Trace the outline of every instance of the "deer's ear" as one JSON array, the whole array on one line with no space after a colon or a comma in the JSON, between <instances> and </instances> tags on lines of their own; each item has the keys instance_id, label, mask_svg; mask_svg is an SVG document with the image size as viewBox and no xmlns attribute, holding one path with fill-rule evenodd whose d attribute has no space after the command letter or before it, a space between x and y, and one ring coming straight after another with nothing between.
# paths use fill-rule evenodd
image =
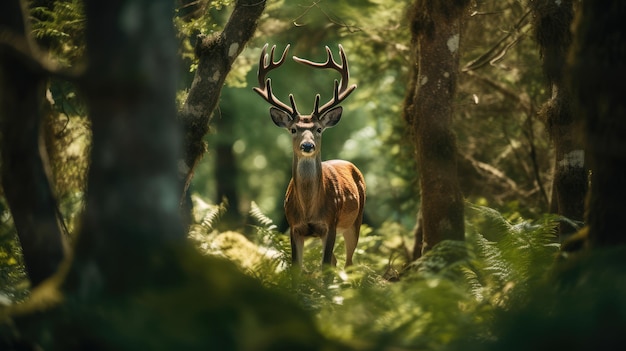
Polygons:
<instances>
[{"instance_id":1,"label":"deer's ear","mask_svg":"<svg viewBox=\"0 0 626 351\"><path fill-rule=\"evenodd\" d=\"M287 128L292 119L292 117L286 112L274 107L270 107L270 114L273 121L277 126L283 128Z\"/></svg>"},{"instance_id":2,"label":"deer's ear","mask_svg":"<svg viewBox=\"0 0 626 351\"><path fill-rule=\"evenodd\" d=\"M332 127L334 126L340 121L343 109L341 106L337 106L323 114L319 119L320 123L326 128Z\"/></svg>"}]
</instances>

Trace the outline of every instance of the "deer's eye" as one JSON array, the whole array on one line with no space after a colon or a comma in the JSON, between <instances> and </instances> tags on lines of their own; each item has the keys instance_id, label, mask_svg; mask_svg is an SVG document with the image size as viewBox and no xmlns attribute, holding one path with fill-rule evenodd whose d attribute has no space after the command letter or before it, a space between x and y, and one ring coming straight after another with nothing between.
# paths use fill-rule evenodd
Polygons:
<instances>
[{"instance_id":1,"label":"deer's eye","mask_svg":"<svg viewBox=\"0 0 626 351\"><path fill-rule=\"evenodd\" d=\"M295 128L291 128L291 133L294 134L297 132Z\"/></svg>"},{"instance_id":2,"label":"deer's eye","mask_svg":"<svg viewBox=\"0 0 626 351\"><path fill-rule=\"evenodd\" d=\"M318 128L317 131L317 133L322 133L322 128Z\"/></svg>"}]
</instances>

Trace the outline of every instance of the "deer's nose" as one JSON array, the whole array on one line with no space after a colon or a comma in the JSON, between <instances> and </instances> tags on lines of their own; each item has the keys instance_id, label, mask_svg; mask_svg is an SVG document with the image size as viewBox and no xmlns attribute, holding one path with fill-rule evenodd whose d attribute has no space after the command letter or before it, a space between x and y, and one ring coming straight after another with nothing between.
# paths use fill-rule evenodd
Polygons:
<instances>
[{"instance_id":1,"label":"deer's nose","mask_svg":"<svg viewBox=\"0 0 626 351\"><path fill-rule=\"evenodd\" d=\"M309 142L303 142L300 146L300 148L303 152L308 153L312 152L315 148L315 146L313 143Z\"/></svg>"}]
</instances>

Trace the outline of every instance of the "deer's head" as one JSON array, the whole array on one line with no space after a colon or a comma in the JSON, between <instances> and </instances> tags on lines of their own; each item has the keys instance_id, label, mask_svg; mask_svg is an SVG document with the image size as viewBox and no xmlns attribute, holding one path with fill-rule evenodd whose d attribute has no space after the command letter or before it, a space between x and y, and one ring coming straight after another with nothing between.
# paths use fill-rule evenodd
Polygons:
<instances>
[{"instance_id":1,"label":"deer's head","mask_svg":"<svg viewBox=\"0 0 626 351\"><path fill-rule=\"evenodd\" d=\"M276 125L287 130L291 133L294 153L298 158L305 157L315 157L319 154L321 147L321 136L324 130L337 124L340 120L343 109L339 104L356 89L356 84L348 87L349 75L348 64L343 47L339 45L341 64L336 63L330 49L326 47L328 57L325 63L317 63L293 56L293 59L297 62L317 68L337 70L341 75L341 81L335 80L333 98L320 107L320 95L316 94L313 112L308 115L303 115L298 112L293 95L289 94L290 106L278 100L272 92L271 79L267 78L267 74L284 63L289 48L288 44L278 62L274 62L274 54L276 46L272 46L269 55L267 53L268 43L263 48L260 58L258 76L259 87L255 87L254 91L271 104L270 115Z\"/></svg>"}]
</instances>

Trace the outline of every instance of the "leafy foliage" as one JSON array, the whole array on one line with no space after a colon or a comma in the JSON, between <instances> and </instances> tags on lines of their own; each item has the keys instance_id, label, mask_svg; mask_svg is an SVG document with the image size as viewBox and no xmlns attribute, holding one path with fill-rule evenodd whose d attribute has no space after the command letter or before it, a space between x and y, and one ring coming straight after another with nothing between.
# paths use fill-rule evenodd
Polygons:
<instances>
[{"instance_id":1,"label":"leafy foliage","mask_svg":"<svg viewBox=\"0 0 626 351\"><path fill-rule=\"evenodd\" d=\"M22 300L28 296L28 289L30 284L25 273L20 246L17 238L12 220L4 199L0 199L0 306L10 304Z\"/></svg>"},{"instance_id":2,"label":"leafy foliage","mask_svg":"<svg viewBox=\"0 0 626 351\"><path fill-rule=\"evenodd\" d=\"M443 242L415 263L408 265L412 223L419 198L415 185L416 171L400 111L410 62L405 14L409 1L372 0L368 1L315 1L305 4L281 0L269 3L256 39L238 60L222 97L223 105L217 115L233 120L233 130L208 136L210 143L221 137L231 143L240 172L237 179L243 210L249 213L251 235L215 229L225 211L239 211L209 200L216 187L214 173L219 171L210 153L198 168L194 180L195 222L188 233L202 253L233 261L240 269L270 287L287 291L317 318L318 327L328 336L365 349L395 345L410 348L439 349L460 340L494 341L503 333L514 334L515 323L502 323L512 310L523 322L523 308L530 306L528 314L539 313L546 306L562 311L581 302L570 294L559 305L528 302L534 290L554 293L542 284L558 249L554 233L559 217L538 215L547 209L540 185L549 178L551 153L542 122L535 117L536 107L548 96L541 77L538 52L529 37L530 23L524 1L475 1L461 42L465 72L460 83L455 119L462 157L461 172L464 189L470 201L494 207L468 205L467 242ZM293 55L322 60L324 44L335 50L340 42L350 58L352 79L360 86L346 102L343 122L324 136L324 158L340 157L353 161L365 174L368 191L366 218L355 257L356 267L322 270L320 241L308 240L301 274L290 272L290 245L281 218L282 195L290 174L290 139L269 121L267 107L249 88L257 83L253 70L264 42L282 47L291 42ZM57 191L67 199L60 203L66 218L80 214L83 187L68 179L79 179L88 165L82 163L76 148L88 153L89 127L74 88L53 82L50 88L56 111L49 124L58 141L53 148L61 156L51 162L57 179ZM82 1L54 1L52 7L32 6L34 34L55 59L64 65L78 65L82 56ZM223 26L231 1L180 1L174 23L179 32L183 73L194 71L193 43L198 35L213 35ZM7 211L3 205L0 227L0 296L16 302L28 294L19 249ZM277 95L284 99L290 92L306 107L317 92L328 98L334 76L310 72L289 61L272 78ZM588 291L581 309L571 312L571 319L581 319L594 309L593 294ZM342 267L343 242L339 239L336 249ZM179 91L179 100L184 100L184 90ZM624 291L621 283L615 291Z\"/></svg>"},{"instance_id":3,"label":"leafy foliage","mask_svg":"<svg viewBox=\"0 0 626 351\"><path fill-rule=\"evenodd\" d=\"M192 189L219 204L215 173L223 171L214 164L216 145L231 144L237 172L228 176L237 180L239 203L248 204L254 201L283 229L281 197L289 178L291 150L288 136L273 125L267 115L267 105L249 89L256 84L255 70L261 46L267 42L282 48L288 43L292 44L291 54L316 60L324 59L324 44L336 51L337 44L343 44L350 60L351 78L359 87L346 102L343 122L325 134L323 157L348 159L357 165L365 175L368 195L365 216L367 225L377 228L389 221L409 228L414 225L419 196L413 146L400 115L411 62L409 51L409 29L405 16L411 1L370 0L343 2L321 1L306 3L279 1L268 3L255 38L234 64L221 98L222 104L216 113L214 134L208 136L209 154L197 167ZM471 202L481 202L506 212L514 207L527 216L536 216L547 209L546 196L552 155L542 121L535 117L536 107L548 96L539 64L539 55L530 35L528 8L523 1L489 1L473 3L461 41L464 67L455 108L455 123L461 157L460 168L463 191ZM75 0L30 3L34 34L55 60L65 65L79 67L83 56L84 24L81 1ZM195 68L194 44L198 37L216 35L226 22L233 1L179 0L173 22L178 32L183 80L177 99L183 101ZM272 75L275 93L284 100L292 92L301 106L312 105L314 95L319 92L323 99L330 96L334 74L308 70L289 61ZM83 138L84 111L72 85L53 82L50 88L56 114L53 118L56 130L66 130L49 154L77 149L68 146L72 138ZM81 177L56 175L57 191L68 196L66 207L74 205L84 190ZM61 155L51 164L59 170L56 174L82 174L88 165L73 155ZM229 119L230 130L220 130L219 119ZM237 209L244 216L251 209L244 205ZM63 129L65 125L82 127L75 130ZM88 138L83 147L83 156L88 152Z\"/></svg>"},{"instance_id":4,"label":"leafy foliage","mask_svg":"<svg viewBox=\"0 0 626 351\"><path fill-rule=\"evenodd\" d=\"M52 55L59 65L72 66L82 59L84 52L84 38L85 20L83 10L83 2L79 0L61 0L52 2L36 1L30 1L31 7L32 31L33 35Z\"/></svg>"},{"instance_id":5,"label":"leafy foliage","mask_svg":"<svg viewBox=\"0 0 626 351\"><path fill-rule=\"evenodd\" d=\"M291 147L289 136L273 124L268 116L268 105L250 90L257 85L255 70L261 48L265 43L276 44L278 52L291 43L290 54L319 61L325 59L324 46L328 46L336 53L338 43L344 47L350 62L351 80L359 87L344 103L345 111L341 123L324 134L323 159L342 158L354 162L365 175L368 196L365 212L365 223L376 229L388 221L410 228L415 222L415 213L419 205L418 176L413 157L414 149L402 118L402 107L411 59L409 51L409 28L405 17L410 1L377 0L351 3L324 1L305 3L279 1L269 4L260 23L257 36L242 54L239 62L247 73L247 87L232 86L224 88L215 120L228 119L232 127L227 130L216 127L214 135L208 136L209 154L198 167L194 181L196 191L219 203L214 174L221 171L212 154L225 143L232 146L237 172L230 175L237 179L240 203L247 204L254 200L283 231L286 225L282 219L282 196L290 177ZM540 58L530 34L530 20L525 3L517 1L482 1L471 5L461 40L463 73L460 77L454 120L460 154L460 180L465 195L472 202L485 204L505 212L517 211L524 216L535 217L547 210L552 155L544 124L536 115L537 108L548 96L541 69ZM270 73L273 89L278 98L287 101L288 93L293 93L299 106L311 106L316 92L329 99L334 77L333 72L312 71L288 59L280 69ZM250 210L245 204L240 209L243 215Z\"/></svg>"},{"instance_id":6,"label":"leafy foliage","mask_svg":"<svg viewBox=\"0 0 626 351\"><path fill-rule=\"evenodd\" d=\"M218 35L219 31L223 29L229 14L228 9L233 5L234 1L230 0L202 0L196 1L184 0L180 0L174 18L174 25L177 31L177 35L180 42L180 54L184 64L188 78L190 78L192 73L197 69L197 60L195 52L196 48L196 42L205 38ZM248 72L256 61L251 61L244 57L238 57L230 71L226 81L227 86L236 86L240 87L245 86L245 77Z\"/></svg>"},{"instance_id":7,"label":"leafy foliage","mask_svg":"<svg viewBox=\"0 0 626 351\"><path fill-rule=\"evenodd\" d=\"M496 316L520 305L534 288L543 283L546 274L553 262L559 245L554 241L558 217L546 216L536 220L518 219L512 223L496 210L484 206L468 205L467 242L445 241L414 263L407 265L403 257L405 234L389 223L384 230L373 230L364 226L356 257L357 265L346 269L320 269L321 246L314 240L307 241L305 247L304 268L300 273L289 270L290 253L288 236L276 231L275 224L254 204L250 215L260 224L254 228L256 232L245 244L246 248L253 242L257 252L265 253L252 268L242 266L239 253L231 257L223 252L216 254L230 258L248 273L260 280L267 286L285 290L296 296L302 306L315 314L320 329L331 339L341 340L356 347L398 346L414 348L437 349L453 344L455 340L472 335L481 340L492 340L494 336L494 321ZM389 275L389 266L398 271L398 275ZM338 245L336 252L341 260L342 246ZM391 263L392 255L398 259Z\"/></svg>"}]
</instances>

